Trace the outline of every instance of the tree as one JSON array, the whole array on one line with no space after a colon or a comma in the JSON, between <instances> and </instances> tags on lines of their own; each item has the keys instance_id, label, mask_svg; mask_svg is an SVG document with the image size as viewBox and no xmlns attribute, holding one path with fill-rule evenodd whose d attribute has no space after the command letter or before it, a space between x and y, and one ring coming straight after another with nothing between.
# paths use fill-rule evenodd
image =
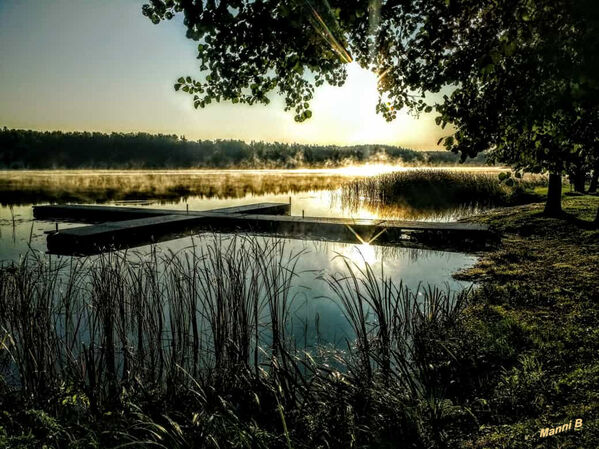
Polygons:
<instances>
[{"instance_id":1,"label":"tree","mask_svg":"<svg viewBox=\"0 0 599 449\"><path fill-rule=\"evenodd\" d=\"M286 98L286 110L294 109L297 122L311 118L309 103L313 96L314 88L326 82L332 85L341 85L346 79L344 64L353 60L345 48L346 43L341 40L342 32L333 26L338 23L339 9L317 8L307 1L260 1L240 0L226 1L204 0L152 0L150 4L144 5L143 13L156 23L163 19L170 19L177 13L184 13L188 38L198 41L198 57L204 76L200 82L189 76L180 78L174 88L193 95L194 107L204 107L212 102L229 100L235 103L270 103L267 94L275 89Z\"/></svg>"},{"instance_id":2,"label":"tree","mask_svg":"<svg viewBox=\"0 0 599 449\"><path fill-rule=\"evenodd\" d=\"M599 48L597 44L597 13L590 2L569 0L484 1L480 2L451 0L432 8L422 2L416 17L423 25L409 44L413 55L403 75L408 79L433 78L432 82L424 79L418 84L422 90L439 88L445 85L455 85L454 91L435 106L440 115L437 122L443 125L453 124L455 132L443 140L446 147L467 157L491 147L494 159L531 171L549 170L549 189L545 213L558 216L561 212L561 175L567 171L582 172L588 150L596 152L597 129L590 126L596 116L598 94L596 53ZM432 33L438 39L452 38L449 44L432 48L426 38Z\"/></svg>"},{"instance_id":3,"label":"tree","mask_svg":"<svg viewBox=\"0 0 599 449\"><path fill-rule=\"evenodd\" d=\"M596 153L596 145L587 150L589 136L571 134L573 130L590 129L586 120L596 108L599 96L598 65L599 20L595 0L272 0L152 0L142 11L155 23L183 12L188 37L198 41L198 57L204 79L180 78L174 88L193 94L195 107L204 107L212 101L267 103L269 91L277 90L286 98L286 108L295 110L295 120L302 121L312 116L309 106L315 88L325 82L337 86L345 81L345 64L353 61L378 74L380 97L376 110L391 121L404 105L416 112L438 111L437 123L454 130L442 141L447 148L467 158L491 148L497 159L532 171L547 170L551 174L546 213L556 216L561 210L561 175L581 162L589 151Z\"/></svg>"}]
</instances>

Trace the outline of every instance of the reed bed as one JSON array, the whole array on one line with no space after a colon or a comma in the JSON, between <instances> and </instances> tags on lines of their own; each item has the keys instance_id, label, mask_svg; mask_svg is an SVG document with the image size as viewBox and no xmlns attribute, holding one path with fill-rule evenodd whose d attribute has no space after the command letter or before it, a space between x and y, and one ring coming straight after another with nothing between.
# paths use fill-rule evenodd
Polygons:
<instances>
[{"instance_id":1,"label":"reed bed","mask_svg":"<svg viewBox=\"0 0 599 449\"><path fill-rule=\"evenodd\" d=\"M412 291L369 266L344 259L345 271L320 275L314 282L325 282L354 332L344 349L324 345L301 349L301 336L291 335L293 294L298 261L305 254L290 252L281 241L215 236L210 242L179 253L160 253L155 249L143 256L116 252L89 259L57 258L31 253L18 262L0 268L0 401L17 416L27 409L39 410L61 423L55 437L59 448L89 437L102 446L175 447L351 447L401 436L419 447L442 446L447 439L441 424L446 415L444 386L447 381L447 367L453 363L450 347L469 293L454 295L428 287ZM76 407L77 425L64 413Z\"/></svg>"},{"instance_id":2,"label":"reed bed","mask_svg":"<svg viewBox=\"0 0 599 449\"><path fill-rule=\"evenodd\" d=\"M484 208L522 203L531 200L534 195L527 191L536 186L546 184L546 179L541 176L528 175L521 179L510 178L510 182L502 181L496 174L446 170L426 170L400 171L368 178L354 180L343 185L340 190L339 199L351 209L356 209L363 205L372 209L393 206L403 210L402 218L417 218L421 215L432 216L437 212L455 209L458 215Z\"/></svg>"},{"instance_id":3,"label":"reed bed","mask_svg":"<svg viewBox=\"0 0 599 449\"><path fill-rule=\"evenodd\" d=\"M319 173L308 175L291 171L287 173L273 172L262 173L254 171L195 171L191 170L153 171L85 170L67 171L8 171L0 173L0 204L11 205L36 204L51 202L85 202L100 203L118 201L151 201L169 203L181 201L193 197L212 199L226 199L243 198L248 195L276 195L337 188L347 178L343 174L327 173Z\"/></svg>"}]
</instances>

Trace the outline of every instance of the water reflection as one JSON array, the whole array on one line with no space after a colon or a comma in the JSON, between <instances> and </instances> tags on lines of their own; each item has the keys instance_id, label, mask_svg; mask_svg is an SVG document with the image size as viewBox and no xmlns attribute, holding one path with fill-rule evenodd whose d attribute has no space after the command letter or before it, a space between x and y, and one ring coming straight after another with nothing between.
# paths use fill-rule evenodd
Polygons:
<instances>
[{"instance_id":1,"label":"water reflection","mask_svg":"<svg viewBox=\"0 0 599 449\"><path fill-rule=\"evenodd\" d=\"M346 202L339 193L343 185L351 180L399 170L412 170L412 168L392 166L363 166L338 169L302 170L216 170L136 171L95 170L65 171L0 171L0 259L13 259L30 246L41 249L45 247L45 232L55 230L55 223L32 222L31 205L50 203L106 203L124 206L146 206L183 210L187 207L192 210L204 210L260 202L287 202L292 199L291 215L327 217L409 219L440 221L452 221L476 212L474 208L457 206L440 210L416 209L406 206L387 206L366 201ZM467 171L489 172L495 169L466 167ZM79 225L70 223L60 223L60 229ZM454 167L446 170L459 170Z\"/></svg>"},{"instance_id":2,"label":"water reflection","mask_svg":"<svg viewBox=\"0 0 599 449\"><path fill-rule=\"evenodd\" d=\"M288 296L290 300L290 333L312 347L316 342L343 345L346 339L352 339L351 327L344 316L333 292L323 278L329 275L337 274L344 277L350 274L348 267L360 277L367 263L377 278L391 278L397 285L401 282L406 287L414 291L425 285L454 293L470 287L472 283L454 280L451 273L473 265L476 260L476 256L458 253L407 248L370 246L366 244L355 245L332 242L279 239L257 236L250 239L266 249L278 245L285 249L286 259L298 255L292 286ZM207 234L195 237L188 237L161 243L158 252L172 259L175 254L183 259L188 252L201 253L218 239L224 247L234 236ZM143 259L152 249L151 245L131 251L131 257Z\"/></svg>"},{"instance_id":3,"label":"water reflection","mask_svg":"<svg viewBox=\"0 0 599 449\"><path fill-rule=\"evenodd\" d=\"M199 200L211 199L220 200L240 199L250 196L279 195L283 194L336 189L349 177L356 177L353 172L344 173L338 170L192 170L170 171L130 171L94 170L92 171L9 171L0 173L0 203L19 205L52 202L74 202L97 203L134 200L153 200L161 204L186 201L192 198Z\"/></svg>"}]
</instances>

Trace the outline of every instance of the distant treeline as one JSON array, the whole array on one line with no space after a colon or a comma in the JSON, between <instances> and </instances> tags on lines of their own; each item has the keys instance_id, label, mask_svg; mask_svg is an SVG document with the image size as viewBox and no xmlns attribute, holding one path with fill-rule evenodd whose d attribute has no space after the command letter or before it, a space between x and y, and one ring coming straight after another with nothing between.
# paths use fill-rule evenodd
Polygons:
<instances>
[{"instance_id":1,"label":"distant treeline","mask_svg":"<svg viewBox=\"0 0 599 449\"><path fill-rule=\"evenodd\" d=\"M209 140L191 141L175 135L132 133L64 132L57 131L45 132L5 128L0 130L0 169L152 168L286 168L309 167L334 167L353 163L380 162L402 162L408 164L451 165L459 163L459 156L448 151L418 151L394 146L376 145L334 146L255 142L248 143L236 140ZM486 158L482 155L467 162L482 165Z\"/></svg>"}]
</instances>

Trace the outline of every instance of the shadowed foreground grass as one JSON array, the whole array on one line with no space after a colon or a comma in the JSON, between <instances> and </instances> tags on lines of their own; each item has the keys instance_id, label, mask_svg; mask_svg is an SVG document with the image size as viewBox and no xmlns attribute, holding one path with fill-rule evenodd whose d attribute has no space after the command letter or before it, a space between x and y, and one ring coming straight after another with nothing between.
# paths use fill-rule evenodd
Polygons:
<instances>
[{"instance_id":1,"label":"shadowed foreground grass","mask_svg":"<svg viewBox=\"0 0 599 449\"><path fill-rule=\"evenodd\" d=\"M551 219L541 216L542 203L496 210L472 219L492 224L505 232L504 246L485 255L475 267L458 276L478 281L478 289L453 298L439 291L408 292L399 282L347 261L343 273L327 273L314 281L327 283L356 336L344 348L304 347L287 332L289 291L298 254L289 254L283 246L263 247L250 240L219 241L187 258L150 259L139 265L113 255L98 259L91 271L79 266L61 267L68 275L58 280L56 267L33 258L0 273L0 329L2 380L0 384L0 445L11 447L46 447L287 448L428 448L590 448L599 447L599 329L596 322L599 316L599 232L587 226L599 205L597 196L576 196L563 199L569 219ZM583 420L583 429L540 439L539 429L563 424L578 418Z\"/></svg>"},{"instance_id":2,"label":"shadowed foreground grass","mask_svg":"<svg viewBox=\"0 0 599 449\"><path fill-rule=\"evenodd\" d=\"M410 291L397 282L346 260L344 273L324 273L314 280L329 285L356 338L348 338L346 348L336 348L323 343L309 348L289 333L293 317L291 290L300 253L290 253L280 241L217 237L207 246L176 254L154 252L142 258L112 252L93 259L59 259L33 254L0 270L0 379L0 443L13 447L137 447L236 447L301 448L393 445L400 438L417 447L442 446L456 437L444 426L455 417L471 423L464 411L450 400L444 386L457 374L453 346L460 332L460 317L466 304L466 294L453 295L432 289Z\"/></svg>"},{"instance_id":3,"label":"shadowed foreground grass","mask_svg":"<svg viewBox=\"0 0 599 449\"><path fill-rule=\"evenodd\" d=\"M566 219L547 218L542 215L543 204L534 204L492 211L471 220L493 225L505 233L502 248L485 256L478 264L458 277L478 281L483 285L476 293L468 312L489 322L496 320L508 322L521 329L527 343L513 348L518 358L516 365L502 366L489 401L479 405L476 415L487 417L477 432L472 435L466 447L475 448L599 448L599 297L599 231L589 226L599 206L599 196L576 196L564 195L563 202ZM540 439L539 429L561 425L577 418L583 419L583 429Z\"/></svg>"}]
</instances>

